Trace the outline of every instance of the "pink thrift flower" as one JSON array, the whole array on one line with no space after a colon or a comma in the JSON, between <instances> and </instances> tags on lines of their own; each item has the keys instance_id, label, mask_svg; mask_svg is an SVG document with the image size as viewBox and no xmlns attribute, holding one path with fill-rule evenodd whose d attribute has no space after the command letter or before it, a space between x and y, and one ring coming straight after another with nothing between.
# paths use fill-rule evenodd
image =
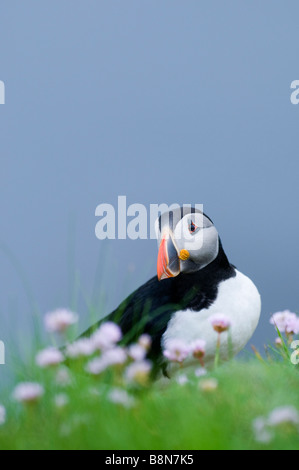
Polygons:
<instances>
[{"instance_id":1,"label":"pink thrift flower","mask_svg":"<svg viewBox=\"0 0 299 470\"><path fill-rule=\"evenodd\" d=\"M144 334L140 336L138 340L138 344L142 347L147 351L149 351L151 347L152 342L151 338L148 334Z\"/></svg>"},{"instance_id":2,"label":"pink thrift flower","mask_svg":"<svg viewBox=\"0 0 299 470\"><path fill-rule=\"evenodd\" d=\"M259 417L254 420L252 424L255 438L256 441L264 444L268 444L273 439L273 435L268 428L266 419L262 417Z\"/></svg>"},{"instance_id":3,"label":"pink thrift flower","mask_svg":"<svg viewBox=\"0 0 299 470\"><path fill-rule=\"evenodd\" d=\"M286 333L289 334L293 334L297 335L299 332L299 319L294 313L291 318L291 316L290 315L286 326Z\"/></svg>"},{"instance_id":4,"label":"pink thrift flower","mask_svg":"<svg viewBox=\"0 0 299 470\"><path fill-rule=\"evenodd\" d=\"M36 363L39 367L44 368L55 366L63 362L64 361L64 357L62 353L57 349L53 347L50 347L38 353L36 357Z\"/></svg>"},{"instance_id":5,"label":"pink thrift flower","mask_svg":"<svg viewBox=\"0 0 299 470\"><path fill-rule=\"evenodd\" d=\"M44 320L46 330L50 333L63 333L71 326L78 322L78 315L66 309L60 309L46 314Z\"/></svg>"},{"instance_id":6,"label":"pink thrift flower","mask_svg":"<svg viewBox=\"0 0 299 470\"><path fill-rule=\"evenodd\" d=\"M279 331L284 333L286 328L286 325L287 317L290 312L289 311L286 311L282 312L278 312L272 315L270 319L270 324L271 324L278 328Z\"/></svg>"},{"instance_id":7,"label":"pink thrift flower","mask_svg":"<svg viewBox=\"0 0 299 470\"><path fill-rule=\"evenodd\" d=\"M113 403L122 405L126 408L131 408L135 403L135 401L133 397L128 394L125 390L118 388L115 388L111 389L108 395L108 400Z\"/></svg>"},{"instance_id":8,"label":"pink thrift flower","mask_svg":"<svg viewBox=\"0 0 299 470\"><path fill-rule=\"evenodd\" d=\"M26 404L36 403L44 394L44 389L40 384L34 383L20 383L15 389L13 393L13 398L17 401Z\"/></svg>"},{"instance_id":9,"label":"pink thrift flower","mask_svg":"<svg viewBox=\"0 0 299 470\"><path fill-rule=\"evenodd\" d=\"M96 376L101 374L101 373L107 369L108 365L102 358L95 358L88 363L86 367L86 371L91 374Z\"/></svg>"},{"instance_id":10,"label":"pink thrift flower","mask_svg":"<svg viewBox=\"0 0 299 470\"><path fill-rule=\"evenodd\" d=\"M229 318L226 315L222 314L215 314L210 317L210 321L214 330L218 333L220 334L228 330L231 326L231 322Z\"/></svg>"},{"instance_id":11,"label":"pink thrift flower","mask_svg":"<svg viewBox=\"0 0 299 470\"><path fill-rule=\"evenodd\" d=\"M181 363L187 358L190 352L190 347L185 344L182 340L178 339L174 339L167 342L166 348L163 352L164 355L169 361Z\"/></svg>"},{"instance_id":12,"label":"pink thrift flower","mask_svg":"<svg viewBox=\"0 0 299 470\"><path fill-rule=\"evenodd\" d=\"M149 379L150 374L152 367L152 365L150 361L144 360L145 361L135 362L133 363L128 366L125 372L125 378L127 382L134 384L134 383L140 385L146 385Z\"/></svg>"},{"instance_id":13,"label":"pink thrift flower","mask_svg":"<svg viewBox=\"0 0 299 470\"><path fill-rule=\"evenodd\" d=\"M128 354L130 357L131 358L136 361L140 361L144 359L146 355L147 351L139 344L133 344L129 346L128 350Z\"/></svg>"},{"instance_id":14,"label":"pink thrift flower","mask_svg":"<svg viewBox=\"0 0 299 470\"><path fill-rule=\"evenodd\" d=\"M181 374L176 377L176 381L180 386L184 385L189 382L188 378L185 374Z\"/></svg>"},{"instance_id":15,"label":"pink thrift flower","mask_svg":"<svg viewBox=\"0 0 299 470\"><path fill-rule=\"evenodd\" d=\"M192 343L191 344L190 348L194 358L201 360L205 355L206 341L202 340L198 339L200 340L197 340Z\"/></svg>"},{"instance_id":16,"label":"pink thrift flower","mask_svg":"<svg viewBox=\"0 0 299 470\"><path fill-rule=\"evenodd\" d=\"M297 409L292 406L286 406L282 407L279 407L273 410L270 414L268 418L268 422L269 426L276 427L285 424L290 424L295 426L299 426L299 414L297 410Z\"/></svg>"},{"instance_id":17,"label":"pink thrift flower","mask_svg":"<svg viewBox=\"0 0 299 470\"><path fill-rule=\"evenodd\" d=\"M93 341L89 338L82 338L68 345L66 349L66 355L71 358L75 359L76 358L87 357L92 355L95 351L95 347Z\"/></svg>"},{"instance_id":18,"label":"pink thrift flower","mask_svg":"<svg viewBox=\"0 0 299 470\"><path fill-rule=\"evenodd\" d=\"M274 313L270 319L270 323L276 327L280 332L290 334L298 334L299 332L299 320L298 316L294 313L290 312L289 310L285 310L285 311Z\"/></svg>"},{"instance_id":19,"label":"pink thrift flower","mask_svg":"<svg viewBox=\"0 0 299 470\"><path fill-rule=\"evenodd\" d=\"M67 395L62 393L61 394L57 394L54 398L54 403L56 407L56 408L61 409L65 408L69 403L69 399Z\"/></svg>"},{"instance_id":20,"label":"pink thrift flower","mask_svg":"<svg viewBox=\"0 0 299 470\"><path fill-rule=\"evenodd\" d=\"M114 347L116 343L118 343L122 338L122 334L121 330L118 325L112 322L107 322L102 324L98 330L92 335L92 340L96 349L103 350L109 349Z\"/></svg>"},{"instance_id":21,"label":"pink thrift flower","mask_svg":"<svg viewBox=\"0 0 299 470\"><path fill-rule=\"evenodd\" d=\"M207 370L204 368L199 368L197 369L196 369L194 373L197 378L203 377L203 376L207 375Z\"/></svg>"},{"instance_id":22,"label":"pink thrift flower","mask_svg":"<svg viewBox=\"0 0 299 470\"><path fill-rule=\"evenodd\" d=\"M59 368L56 374L55 380L56 384L60 386L61 387L66 387L72 384L72 379L68 368L63 366Z\"/></svg>"},{"instance_id":23,"label":"pink thrift flower","mask_svg":"<svg viewBox=\"0 0 299 470\"><path fill-rule=\"evenodd\" d=\"M108 366L115 365L120 365L125 363L127 359L127 355L125 350L123 348L119 347L115 347L115 348L105 351L102 356L101 359L106 362Z\"/></svg>"},{"instance_id":24,"label":"pink thrift flower","mask_svg":"<svg viewBox=\"0 0 299 470\"><path fill-rule=\"evenodd\" d=\"M86 370L93 375L98 375L111 366L117 365L121 365L125 363L127 359L126 353L124 349L120 347L116 347L108 350L103 353L103 354L100 358L96 358L91 361L87 364Z\"/></svg>"},{"instance_id":25,"label":"pink thrift flower","mask_svg":"<svg viewBox=\"0 0 299 470\"><path fill-rule=\"evenodd\" d=\"M291 406L283 406L274 409L267 417L259 417L254 420L253 424L253 428L256 440L263 443L268 443L275 437L273 432L277 427L286 425L294 427L297 430L299 430L299 412L295 407Z\"/></svg>"}]
</instances>

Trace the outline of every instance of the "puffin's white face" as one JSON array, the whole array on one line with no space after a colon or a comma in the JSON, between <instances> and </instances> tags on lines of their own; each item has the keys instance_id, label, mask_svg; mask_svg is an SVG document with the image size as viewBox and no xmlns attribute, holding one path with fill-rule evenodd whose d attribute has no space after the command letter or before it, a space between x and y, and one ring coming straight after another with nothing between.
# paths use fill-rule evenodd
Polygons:
<instances>
[{"instance_id":1,"label":"puffin's white face","mask_svg":"<svg viewBox=\"0 0 299 470\"><path fill-rule=\"evenodd\" d=\"M192 210L189 208L180 208L162 214L156 222L156 227L159 249L157 268L158 278L160 280L176 276L181 272L188 273L198 271L214 261L218 254L219 248L219 237L216 229L211 220L198 210Z\"/></svg>"}]
</instances>

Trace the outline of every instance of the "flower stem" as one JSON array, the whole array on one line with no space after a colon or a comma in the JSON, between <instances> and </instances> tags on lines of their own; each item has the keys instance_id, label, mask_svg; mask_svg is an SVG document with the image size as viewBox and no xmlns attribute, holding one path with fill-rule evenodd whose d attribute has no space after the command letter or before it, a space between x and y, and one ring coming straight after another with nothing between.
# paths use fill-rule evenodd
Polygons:
<instances>
[{"instance_id":1,"label":"flower stem","mask_svg":"<svg viewBox=\"0 0 299 470\"><path fill-rule=\"evenodd\" d=\"M220 332L219 334L218 332L218 336L216 350L214 366L216 369L219 365L220 353L221 335Z\"/></svg>"},{"instance_id":2,"label":"flower stem","mask_svg":"<svg viewBox=\"0 0 299 470\"><path fill-rule=\"evenodd\" d=\"M228 334L228 359L231 360L232 360L233 356L233 344L232 339L231 332L229 329Z\"/></svg>"}]
</instances>

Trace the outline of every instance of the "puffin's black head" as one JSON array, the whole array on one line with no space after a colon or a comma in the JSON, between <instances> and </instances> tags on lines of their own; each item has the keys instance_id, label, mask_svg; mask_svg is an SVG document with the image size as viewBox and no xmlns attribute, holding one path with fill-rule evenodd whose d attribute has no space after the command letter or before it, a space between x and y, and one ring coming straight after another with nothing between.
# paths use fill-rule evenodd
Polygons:
<instances>
[{"instance_id":1,"label":"puffin's black head","mask_svg":"<svg viewBox=\"0 0 299 470\"><path fill-rule=\"evenodd\" d=\"M181 273L189 273L201 270L214 261L218 255L220 242L218 233L212 221L204 214L200 210L188 207L183 207L170 210L162 214L156 221L156 227L159 249L157 267L157 272L159 280L177 276Z\"/></svg>"}]
</instances>

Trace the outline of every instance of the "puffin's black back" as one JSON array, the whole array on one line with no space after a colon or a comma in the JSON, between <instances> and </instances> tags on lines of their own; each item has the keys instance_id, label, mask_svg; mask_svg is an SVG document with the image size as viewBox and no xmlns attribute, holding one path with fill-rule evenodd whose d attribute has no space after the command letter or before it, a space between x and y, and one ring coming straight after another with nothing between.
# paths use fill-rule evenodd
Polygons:
<instances>
[{"instance_id":1,"label":"puffin's black back","mask_svg":"<svg viewBox=\"0 0 299 470\"><path fill-rule=\"evenodd\" d=\"M163 361L161 346L161 339L174 312L181 310L191 309L200 313L201 310L210 306L216 298L220 282L236 275L234 267L229 262L224 252L220 240L218 256L212 263L203 269L194 273L186 274L182 273L176 277L163 280L159 282L156 275L133 293L114 311L87 330L82 336L88 336L104 322L113 321L119 325L124 335L123 341L126 345L137 340L141 334L146 333L152 337L152 346L149 356L157 368L162 367Z\"/></svg>"}]
</instances>

